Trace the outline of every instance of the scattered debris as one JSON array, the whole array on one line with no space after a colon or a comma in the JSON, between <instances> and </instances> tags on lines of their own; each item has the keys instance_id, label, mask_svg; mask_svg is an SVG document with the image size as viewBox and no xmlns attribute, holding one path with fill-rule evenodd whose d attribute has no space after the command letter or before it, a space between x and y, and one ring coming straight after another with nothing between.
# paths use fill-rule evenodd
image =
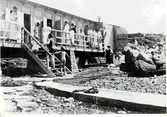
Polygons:
<instances>
[{"instance_id":1,"label":"scattered debris","mask_svg":"<svg viewBox=\"0 0 167 117\"><path fill-rule=\"evenodd\" d=\"M8 87L22 86L27 84L27 82L25 81L18 81L20 80L16 81L10 78L8 79L3 79L1 82L1 86Z\"/></svg>"}]
</instances>

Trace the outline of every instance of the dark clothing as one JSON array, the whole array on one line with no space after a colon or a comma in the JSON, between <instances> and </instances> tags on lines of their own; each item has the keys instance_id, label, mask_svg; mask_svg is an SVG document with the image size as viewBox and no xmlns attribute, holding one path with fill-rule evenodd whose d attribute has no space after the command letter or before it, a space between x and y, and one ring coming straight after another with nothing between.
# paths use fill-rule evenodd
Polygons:
<instances>
[{"instance_id":1,"label":"dark clothing","mask_svg":"<svg viewBox=\"0 0 167 117\"><path fill-rule=\"evenodd\" d=\"M110 49L106 49L106 63L110 64L113 63L113 54Z\"/></svg>"},{"instance_id":2,"label":"dark clothing","mask_svg":"<svg viewBox=\"0 0 167 117\"><path fill-rule=\"evenodd\" d=\"M156 72L156 65L155 64L151 64L142 60L136 60L134 66L135 64L134 72L138 73L138 74L142 73L140 74L154 73Z\"/></svg>"},{"instance_id":3,"label":"dark clothing","mask_svg":"<svg viewBox=\"0 0 167 117\"><path fill-rule=\"evenodd\" d=\"M54 44L52 40L49 41L51 42L47 45L47 49L48 48L50 52L56 52L55 48L54 50L53 48Z\"/></svg>"},{"instance_id":4,"label":"dark clothing","mask_svg":"<svg viewBox=\"0 0 167 117\"><path fill-rule=\"evenodd\" d=\"M154 75L156 72L156 66L153 61L153 60L148 58L143 55L144 54L139 53L138 56L135 57L134 53L131 51L129 50L123 54L125 54L125 62L127 63L122 64L120 67L121 70L124 71L128 72L133 76L148 76L146 75L150 76Z\"/></svg>"},{"instance_id":5,"label":"dark clothing","mask_svg":"<svg viewBox=\"0 0 167 117\"><path fill-rule=\"evenodd\" d=\"M134 63L136 59L133 55L133 53L132 53L128 50L125 54L124 52L125 56L125 62L128 64L133 64Z\"/></svg>"},{"instance_id":6,"label":"dark clothing","mask_svg":"<svg viewBox=\"0 0 167 117\"><path fill-rule=\"evenodd\" d=\"M88 32L89 28L87 27L85 28L84 29L84 34L87 35L88 35Z\"/></svg>"}]
</instances>

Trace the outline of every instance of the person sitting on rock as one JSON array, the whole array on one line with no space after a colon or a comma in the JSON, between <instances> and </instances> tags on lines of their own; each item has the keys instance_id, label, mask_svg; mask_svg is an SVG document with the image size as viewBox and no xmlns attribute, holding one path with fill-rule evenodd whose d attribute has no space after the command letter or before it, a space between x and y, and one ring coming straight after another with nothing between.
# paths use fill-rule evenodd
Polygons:
<instances>
[{"instance_id":1,"label":"person sitting on rock","mask_svg":"<svg viewBox=\"0 0 167 117\"><path fill-rule=\"evenodd\" d=\"M156 66L153 60L151 59L153 58L151 58L145 54L140 52L139 50L131 48L132 47L126 46L124 49L123 53L125 56L125 64L121 64L120 68L122 71L126 70L124 71L130 72L134 75L139 76L143 75L143 76L147 75L151 76L149 75L154 75L156 72Z\"/></svg>"},{"instance_id":2,"label":"person sitting on rock","mask_svg":"<svg viewBox=\"0 0 167 117\"><path fill-rule=\"evenodd\" d=\"M166 70L166 60L165 51L163 49L163 44L158 44L158 49L154 51L151 52L153 60L154 61L156 65L157 71L165 72Z\"/></svg>"}]
</instances>

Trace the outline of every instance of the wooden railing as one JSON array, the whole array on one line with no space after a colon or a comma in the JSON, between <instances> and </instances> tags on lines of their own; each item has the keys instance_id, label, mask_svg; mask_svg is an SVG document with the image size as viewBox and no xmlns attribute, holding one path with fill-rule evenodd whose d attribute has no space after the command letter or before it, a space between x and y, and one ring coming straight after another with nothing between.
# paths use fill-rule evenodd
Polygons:
<instances>
[{"instance_id":1,"label":"wooden railing","mask_svg":"<svg viewBox=\"0 0 167 117\"><path fill-rule=\"evenodd\" d=\"M71 43L70 34L70 32L65 32L61 30L52 29L44 28L43 27L43 32L46 31L52 32L53 36L54 34L54 38L55 38L57 43L55 44L59 45L72 46L73 46L85 48L90 48L90 49L94 48L95 49L99 49L103 50L104 48L104 43L102 43L102 39L101 37L101 42L95 42L94 40L96 37L98 41L98 37L83 35L75 33L74 36L74 44ZM101 44L101 49L99 45Z\"/></svg>"},{"instance_id":2,"label":"wooden railing","mask_svg":"<svg viewBox=\"0 0 167 117\"><path fill-rule=\"evenodd\" d=\"M45 50L46 54L47 67L49 70L49 58L52 57L53 57L53 56L46 47L42 46L44 45L40 43L25 27L23 27L23 30L30 36L31 40L34 40L40 47L41 48ZM60 64L60 60L55 56L54 57ZM65 68L69 71L70 71L67 67Z\"/></svg>"},{"instance_id":3,"label":"wooden railing","mask_svg":"<svg viewBox=\"0 0 167 117\"><path fill-rule=\"evenodd\" d=\"M21 44L21 42L22 36L21 38L23 31L22 33L22 29L23 25L17 24L19 23L4 20L0 19L0 39L4 41L7 39L14 40L18 42L19 43L20 42Z\"/></svg>"}]
</instances>

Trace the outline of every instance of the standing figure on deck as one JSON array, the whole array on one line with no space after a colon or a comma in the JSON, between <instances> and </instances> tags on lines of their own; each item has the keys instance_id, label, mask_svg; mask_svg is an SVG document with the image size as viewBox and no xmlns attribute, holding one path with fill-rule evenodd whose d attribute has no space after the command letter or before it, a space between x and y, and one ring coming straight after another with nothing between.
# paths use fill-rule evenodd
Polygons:
<instances>
[{"instance_id":1,"label":"standing figure on deck","mask_svg":"<svg viewBox=\"0 0 167 117\"><path fill-rule=\"evenodd\" d=\"M83 31L83 29L80 29L79 35L80 39L79 37L80 41L79 39L79 45L81 45L85 46L86 45L84 37L85 35Z\"/></svg>"},{"instance_id":2,"label":"standing figure on deck","mask_svg":"<svg viewBox=\"0 0 167 117\"><path fill-rule=\"evenodd\" d=\"M100 49L101 51L102 47L102 34L100 30L98 30L98 36L97 40L98 44L98 49Z\"/></svg>"},{"instance_id":3,"label":"standing figure on deck","mask_svg":"<svg viewBox=\"0 0 167 117\"><path fill-rule=\"evenodd\" d=\"M74 43L75 33L76 32L74 24L72 22L70 32L70 39L71 45L72 45L76 44Z\"/></svg>"},{"instance_id":4,"label":"standing figure on deck","mask_svg":"<svg viewBox=\"0 0 167 117\"><path fill-rule=\"evenodd\" d=\"M88 35L88 31L89 29L88 25L85 25L84 31L85 37L86 45L88 45L88 41L87 43L88 40L88 36L87 38Z\"/></svg>"},{"instance_id":5,"label":"standing figure on deck","mask_svg":"<svg viewBox=\"0 0 167 117\"><path fill-rule=\"evenodd\" d=\"M93 48L94 35L93 27L91 25L88 31L88 33L89 39L88 37L89 41L88 39L89 43L89 47L92 48Z\"/></svg>"},{"instance_id":6,"label":"standing figure on deck","mask_svg":"<svg viewBox=\"0 0 167 117\"><path fill-rule=\"evenodd\" d=\"M34 32L34 36L39 42L40 36L40 23L38 21L35 26Z\"/></svg>"},{"instance_id":7,"label":"standing figure on deck","mask_svg":"<svg viewBox=\"0 0 167 117\"><path fill-rule=\"evenodd\" d=\"M103 27L102 31L101 29L102 33L102 42L103 44L106 37L107 33L107 32L105 27Z\"/></svg>"},{"instance_id":8,"label":"standing figure on deck","mask_svg":"<svg viewBox=\"0 0 167 117\"><path fill-rule=\"evenodd\" d=\"M66 39L69 39L69 33L70 27L67 21L65 21L63 29L64 34L63 32L63 36L65 39L61 40L62 43L66 43L68 41Z\"/></svg>"},{"instance_id":9,"label":"standing figure on deck","mask_svg":"<svg viewBox=\"0 0 167 117\"><path fill-rule=\"evenodd\" d=\"M110 64L113 63L113 52L110 48L110 46L107 46L106 53L105 54L106 60L106 64Z\"/></svg>"},{"instance_id":10,"label":"standing figure on deck","mask_svg":"<svg viewBox=\"0 0 167 117\"><path fill-rule=\"evenodd\" d=\"M16 23L17 23L18 19L18 15L17 14L18 8L15 6L14 6L12 11L10 13L10 21L12 22L9 26L9 30L12 31L18 31L18 27ZM9 38L18 38L18 33L16 32L9 32ZM14 23L14 24L13 25L13 23Z\"/></svg>"},{"instance_id":11,"label":"standing figure on deck","mask_svg":"<svg viewBox=\"0 0 167 117\"><path fill-rule=\"evenodd\" d=\"M34 33L34 37L35 37L38 42L40 38L40 37L39 33L40 35L40 23L38 21L35 26ZM36 55L37 55L37 54L39 50L39 46L35 40L32 40L32 48L31 48Z\"/></svg>"}]
</instances>

